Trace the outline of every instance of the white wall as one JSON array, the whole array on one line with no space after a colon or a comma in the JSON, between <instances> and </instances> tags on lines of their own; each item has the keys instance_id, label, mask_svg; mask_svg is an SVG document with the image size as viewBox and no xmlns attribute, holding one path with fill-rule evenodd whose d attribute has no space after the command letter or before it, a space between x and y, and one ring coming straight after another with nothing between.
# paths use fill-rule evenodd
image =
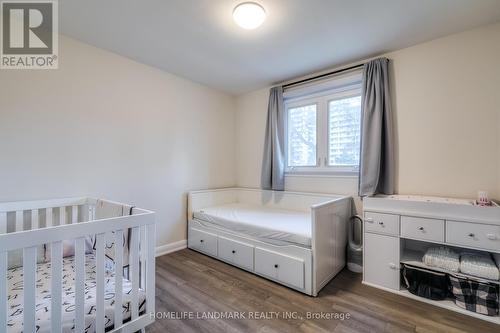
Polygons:
<instances>
[{"instance_id":1,"label":"white wall","mask_svg":"<svg viewBox=\"0 0 500 333\"><path fill-rule=\"evenodd\" d=\"M499 155L500 137L498 118L500 114L500 23L447 37L389 54L390 58L394 59L395 104L399 136L399 192L406 193L417 191L429 194L475 197L478 189L488 190L493 197L500 199Z\"/></svg>"},{"instance_id":2,"label":"white wall","mask_svg":"<svg viewBox=\"0 0 500 333\"><path fill-rule=\"evenodd\" d=\"M200 85L62 36L60 40L60 69L36 71L0 70L0 201L87 195L107 198L134 204L157 212L157 246L186 239L186 191L194 189L235 185L234 98Z\"/></svg>"},{"instance_id":3,"label":"white wall","mask_svg":"<svg viewBox=\"0 0 500 333\"><path fill-rule=\"evenodd\" d=\"M500 69L498 62L500 57L500 23L442 38L384 55L392 59L393 104L397 125L398 166L397 185L399 193L409 193L458 197L475 197L478 189L488 190L493 198L500 198ZM239 97L237 101L236 127L237 131L237 181L240 186L259 187L268 93L268 87ZM286 188L292 190L355 194L357 190L357 178L302 177L286 177Z\"/></svg>"}]
</instances>

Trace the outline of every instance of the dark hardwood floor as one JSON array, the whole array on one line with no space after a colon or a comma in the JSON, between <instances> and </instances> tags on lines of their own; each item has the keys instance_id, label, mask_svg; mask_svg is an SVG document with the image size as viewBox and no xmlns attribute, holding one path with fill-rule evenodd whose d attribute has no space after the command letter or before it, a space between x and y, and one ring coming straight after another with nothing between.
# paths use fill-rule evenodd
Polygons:
<instances>
[{"instance_id":1,"label":"dark hardwood floor","mask_svg":"<svg viewBox=\"0 0 500 333\"><path fill-rule=\"evenodd\" d=\"M156 279L156 309L163 317L158 316L154 324L147 328L147 332L291 332L500 332L499 326L403 297L362 285L360 275L344 270L323 289L317 298L310 297L193 251L187 249L157 258ZM316 315L337 316L349 314L349 319L306 318L308 312ZM204 319L203 315L213 315L215 319ZM226 315L226 319L217 319L218 315ZM237 313L246 319L236 319ZM264 315L268 318L255 319ZM284 318L287 314L291 318Z\"/></svg>"}]
</instances>

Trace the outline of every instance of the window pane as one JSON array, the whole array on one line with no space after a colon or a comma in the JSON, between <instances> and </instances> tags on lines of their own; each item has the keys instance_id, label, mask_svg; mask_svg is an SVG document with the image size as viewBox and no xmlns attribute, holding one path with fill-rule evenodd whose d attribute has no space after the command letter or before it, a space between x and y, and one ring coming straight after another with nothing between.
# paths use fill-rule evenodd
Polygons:
<instances>
[{"instance_id":1,"label":"window pane","mask_svg":"<svg viewBox=\"0 0 500 333\"><path fill-rule=\"evenodd\" d=\"M330 101L328 107L329 113L328 118L329 138L328 146L329 166L359 166L360 134L361 102L361 96L352 97Z\"/></svg>"},{"instance_id":2,"label":"window pane","mask_svg":"<svg viewBox=\"0 0 500 333\"><path fill-rule=\"evenodd\" d=\"M288 109L288 166L316 166L316 105L315 104L293 108Z\"/></svg>"}]
</instances>

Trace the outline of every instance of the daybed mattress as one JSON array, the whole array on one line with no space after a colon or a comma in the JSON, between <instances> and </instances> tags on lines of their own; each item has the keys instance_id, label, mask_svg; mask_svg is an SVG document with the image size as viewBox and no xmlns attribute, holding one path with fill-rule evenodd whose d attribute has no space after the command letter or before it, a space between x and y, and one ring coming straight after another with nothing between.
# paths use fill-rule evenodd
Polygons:
<instances>
[{"instance_id":1,"label":"daybed mattress","mask_svg":"<svg viewBox=\"0 0 500 333\"><path fill-rule=\"evenodd\" d=\"M305 247L311 247L311 214L307 212L270 208L264 206L239 203L228 204L206 208L193 212L193 217L199 221L204 225L210 227L220 228L243 235L247 235L258 239L278 245L297 245Z\"/></svg>"},{"instance_id":2,"label":"daybed mattress","mask_svg":"<svg viewBox=\"0 0 500 333\"><path fill-rule=\"evenodd\" d=\"M37 265L37 276L36 285L37 289L36 302L36 317L37 333L51 332L51 296L50 292L51 280L51 263L42 263ZM8 332L21 332L23 323L23 286L22 267L8 270ZM62 328L64 332L72 332L74 328L75 308L75 287L74 256L63 258ZM85 333L95 332L96 269L94 254L86 254L85 269L86 273L85 286ZM105 294L104 298L105 306L105 324L106 330L114 326L114 313L115 277L114 270L105 270ZM130 319L131 313L130 309L131 295L131 282L123 278L123 304L122 309L124 321ZM139 312L143 312L145 308L145 294L143 290L139 290Z\"/></svg>"}]
</instances>

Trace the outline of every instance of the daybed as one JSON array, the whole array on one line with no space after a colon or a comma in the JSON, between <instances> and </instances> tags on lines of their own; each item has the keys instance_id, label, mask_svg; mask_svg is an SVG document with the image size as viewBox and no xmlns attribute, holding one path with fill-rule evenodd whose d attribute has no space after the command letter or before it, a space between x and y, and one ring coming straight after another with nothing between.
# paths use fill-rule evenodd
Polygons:
<instances>
[{"instance_id":1,"label":"daybed","mask_svg":"<svg viewBox=\"0 0 500 333\"><path fill-rule=\"evenodd\" d=\"M351 197L293 192L282 192L240 188L228 188L190 192L188 201L188 247L312 296L317 296L318 292L345 266L345 254L347 222L351 215Z\"/></svg>"}]
</instances>

